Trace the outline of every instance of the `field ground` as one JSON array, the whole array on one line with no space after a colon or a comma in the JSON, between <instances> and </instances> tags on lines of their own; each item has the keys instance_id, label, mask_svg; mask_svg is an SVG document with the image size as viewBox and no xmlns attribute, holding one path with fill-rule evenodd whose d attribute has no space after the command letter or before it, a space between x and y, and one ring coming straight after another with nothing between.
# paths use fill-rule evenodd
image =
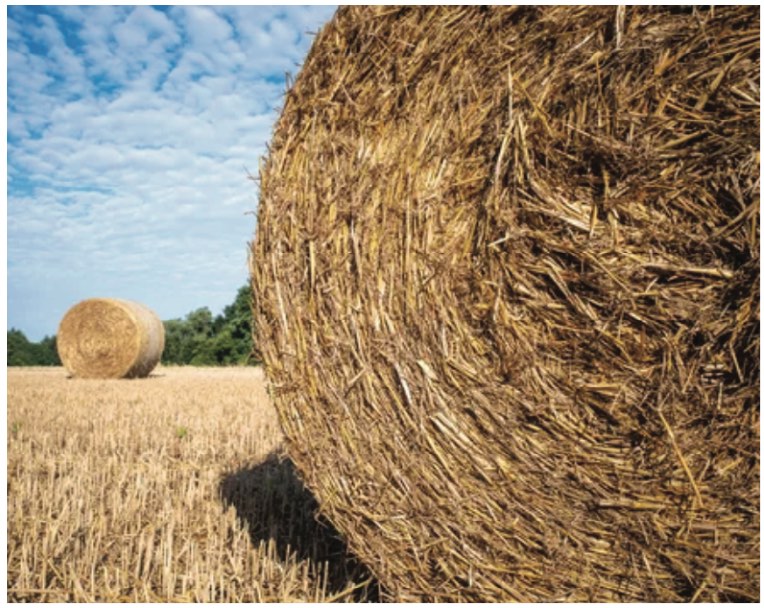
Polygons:
<instances>
[{"instance_id":1,"label":"field ground","mask_svg":"<svg viewBox=\"0 0 764 608\"><path fill-rule=\"evenodd\" d=\"M318 601L374 599L376 592L367 571L353 560L335 531L316 519L316 503L281 452L283 439L259 368L160 368L143 380L72 380L62 368L9 368L7 375L7 449L8 457L7 548L9 601L21 602Z\"/></svg>"}]
</instances>

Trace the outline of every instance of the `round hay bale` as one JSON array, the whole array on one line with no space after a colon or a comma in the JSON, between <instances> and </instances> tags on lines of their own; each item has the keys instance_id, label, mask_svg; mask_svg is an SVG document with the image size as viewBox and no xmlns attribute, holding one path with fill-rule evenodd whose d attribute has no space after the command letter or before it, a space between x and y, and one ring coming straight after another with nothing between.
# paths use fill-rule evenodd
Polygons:
<instances>
[{"instance_id":1,"label":"round hay bale","mask_svg":"<svg viewBox=\"0 0 764 608\"><path fill-rule=\"evenodd\" d=\"M467 600L710 601L759 599L759 9L755 7L390 7L342 8L318 36L285 103L260 173L260 207L251 260L257 337L291 456L328 517L377 577L388 600Z\"/></svg>"},{"instance_id":2,"label":"round hay bale","mask_svg":"<svg viewBox=\"0 0 764 608\"><path fill-rule=\"evenodd\" d=\"M62 362L71 375L82 378L126 378L147 377L160 360L164 347L164 326L155 313L144 305L130 301L115 299L95 298L82 301L68 310L59 326L57 336L57 349Z\"/></svg>"}]
</instances>

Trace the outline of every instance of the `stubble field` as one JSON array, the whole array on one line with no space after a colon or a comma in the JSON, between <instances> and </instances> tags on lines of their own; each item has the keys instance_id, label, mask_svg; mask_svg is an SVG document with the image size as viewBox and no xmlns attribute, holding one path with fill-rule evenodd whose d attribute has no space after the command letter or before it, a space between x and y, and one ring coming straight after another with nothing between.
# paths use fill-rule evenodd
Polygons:
<instances>
[{"instance_id":1,"label":"stubble field","mask_svg":"<svg viewBox=\"0 0 764 608\"><path fill-rule=\"evenodd\" d=\"M282 436L259 368L159 368L144 380L72 380L62 368L9 368L7 377L8 601L24 602L319 601L374 599L376 591L367 571L350 556L340 537L328 524L316 519L317 505L282 452Z\"/></svg>"}]
</instances>

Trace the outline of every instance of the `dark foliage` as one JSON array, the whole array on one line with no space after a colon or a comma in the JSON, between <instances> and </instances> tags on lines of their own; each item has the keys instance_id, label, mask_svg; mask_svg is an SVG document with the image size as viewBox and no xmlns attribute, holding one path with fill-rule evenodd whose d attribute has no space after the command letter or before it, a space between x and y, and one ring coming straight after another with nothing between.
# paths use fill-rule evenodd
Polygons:
<instances>
[{"instance_id":1,"label":"dark foliage","mask_svg":"<svg viewBox=\"0 0 764 608\"><path fill-rule=\"evenodd\" d=\"M56 336L46 336L38 343L30 342L23 332L17 329L10 329L7 333L7 344L8 366L56 366L61 364L56 347Z\"/></svg>"},{"instance_id":2,"label":"dark foliage","mask_svg":"<svg viewBox=\"0 0 764 608\"><path fill-rule=\"evenodd\" d=\"M250 289L247 285L240 288L233 303L226 307L221 315L214 317L208 308L204 307L191 312L183 319L176 319L165 321L165 346L162 362L166 364L189 365L238 365L258 363L252 355Z\"/></svg>"}]
</instances>

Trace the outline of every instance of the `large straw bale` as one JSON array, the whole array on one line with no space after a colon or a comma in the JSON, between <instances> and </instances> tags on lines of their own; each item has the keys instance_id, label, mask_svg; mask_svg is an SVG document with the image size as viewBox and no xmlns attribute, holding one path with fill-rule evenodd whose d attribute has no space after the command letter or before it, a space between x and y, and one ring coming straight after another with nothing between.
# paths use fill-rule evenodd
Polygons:
<instances>
[{"instance_id":1,"label":"large straw bale","mask_svg":"<svg viewBox=\"0 0 764 608\"><path fill-rule=\"evenodd\" d=\"M132 378L148 376L160 360L164 347L164 328L162 322L152 310L139 303L120 299L94 298L82 301L69 309L60 323L57 336L57 348L63 364L73 376L83 378Z\"/></svg>"},{"instance_id":2,"label":"large straw bale","mask_svg":"<svg viewBox=\"0 0 764 608\"><path fill-rule=\"evenodd\" d=\"M252 262L257 334L291 456L328 517L377 576L387 597L400 600L754 600L759 598L759 7L392 7L342 8L318 36L286 101L260 174L260 206Z\"/></svg>"}]
</instances>

